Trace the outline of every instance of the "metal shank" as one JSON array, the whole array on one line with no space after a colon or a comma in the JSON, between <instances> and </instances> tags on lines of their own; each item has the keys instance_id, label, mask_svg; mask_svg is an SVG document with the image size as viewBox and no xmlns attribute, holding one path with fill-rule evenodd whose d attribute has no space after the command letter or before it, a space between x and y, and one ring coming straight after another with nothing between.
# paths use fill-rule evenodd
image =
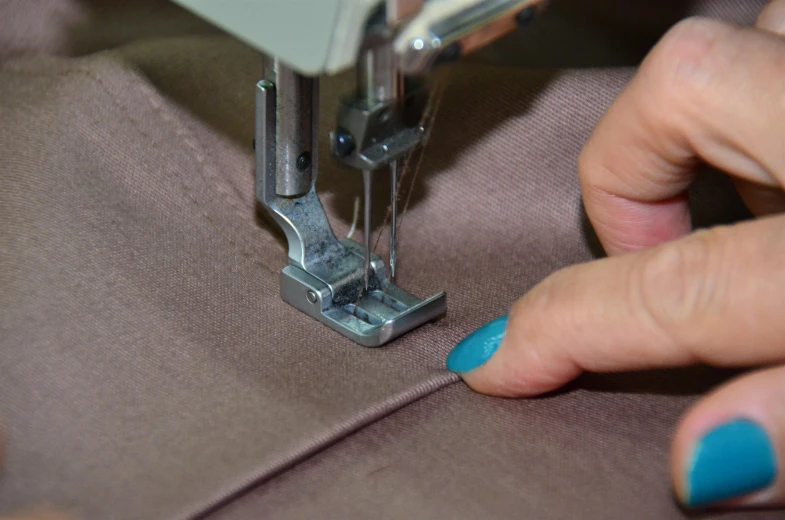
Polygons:
<instances>
[{"instance_id":1,"label":"metal shank","mask_svg":"<svg viewBox=\"0 0 785 520\"><path fill-rule=\"evenodd\" d=\"M317 162L316 137L318 106L318 80L305 80L279 62L265 67L265 79L256 84L256 197L285 233L289 248L289 264L281 274L281 295L285 301L363 346L372 347L380 346L413 329L442 315L446 310L446 295L442 293L422 301L389 282L384 264L376 255L372 255L368 281L368 290L364 292L364 248L349 240L340 241L335 237L315 189ZM289 153L306 151L302 145L310 141L303 136L310 133L311 153L310 177L307 192L297 195L281 196L277 188L287 184L279 178L293 175ZM288 103L291 98L281 89L293 85L296 102ZM304 132L304 126L292 125L286 118L308 126L309 132ZM310 104L303 98L309 89L312 97Z\"/></svg>"},{"instance_id":2,"label":"metal shank","mask_svg":"<svg viewBox=\"0 0 785 520\"><path fill-rule=\"evenodd\" d=\"M276 101L276 158L278 174L276 178L275 190L278 195L286 197L301 196L307 194L310 190L313 178L313 144L318 137L314 135L311 122L315 120L314 103L318 104L318 93L317 80L303 76L284 66L277 60L266 59L265 68L265 79L275 84L280 96Z\"/></svg>"}]
</instances>

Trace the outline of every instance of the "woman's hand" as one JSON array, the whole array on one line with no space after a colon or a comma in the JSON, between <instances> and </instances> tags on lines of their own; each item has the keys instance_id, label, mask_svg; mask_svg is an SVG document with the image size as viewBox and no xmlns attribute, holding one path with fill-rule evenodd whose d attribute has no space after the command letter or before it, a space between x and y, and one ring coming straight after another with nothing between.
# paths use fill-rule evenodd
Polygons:
<instances>
[{"instance_id":1,"label":"woman's hand","mask_svg":"<svg viewBox=\"0 0 785 520\"><path fill-rule=\"evenodd\" d=\"M672 452L672 475L677 495L687 506L785 504L785 355L785 216L780 216L785 203L785 0L774 0L761 15L755 28L741 28L703 19L687 19L668 33L644 62L637 75L600 122L580 157L579 170L586 210L610 258L556 272L519 301L508 318L487 325L461 343L448 357L448 368L460 373L471 388L486 394L511 397L533 396L559 388L585 371L614 372L705 363L719 367L771 366L736 379L702 400L687 415L678 429ZM701 162L709 163L733 176L742 197L759 220L692 233L685 192Z\"/></svg>"}]
</instances>

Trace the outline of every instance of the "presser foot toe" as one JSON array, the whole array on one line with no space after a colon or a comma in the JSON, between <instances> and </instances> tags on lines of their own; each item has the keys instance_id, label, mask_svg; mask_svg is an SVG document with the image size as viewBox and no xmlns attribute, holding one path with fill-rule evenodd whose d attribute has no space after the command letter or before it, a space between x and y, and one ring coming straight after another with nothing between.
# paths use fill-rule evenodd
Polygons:
<instances>
[{"instance_id":1,"label":"presser foot toe","mask_svg":"<svg viewBox=\"0 0 785 520\"><path fill-rule=\"evenodd\" d=\"M296 266L290 265L283 269L281 281L281 295L286 302L364 347L379 347L425 324L438 318L446 312L446 293L441 293L422 300L401 289L387 279L383 263L378 256L373 255L371 284L365 292L362 269L355 269L356 273L334 278L342 279L340 285L326 283L318 277ZM360 259L364 253L363 248L353 242L343 241L344 245Z\"/></svg>"}]
</instances>

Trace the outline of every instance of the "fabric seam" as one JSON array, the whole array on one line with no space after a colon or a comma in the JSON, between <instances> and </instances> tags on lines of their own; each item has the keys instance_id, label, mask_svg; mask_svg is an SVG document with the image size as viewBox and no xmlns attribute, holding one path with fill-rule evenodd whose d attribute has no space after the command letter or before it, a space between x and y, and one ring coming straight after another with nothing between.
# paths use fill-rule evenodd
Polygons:
<instances>
[{"instance_id":1,"label":"fabric seam","mask_svg":"<svg viewBox=\"0 0 785 520\"><path fill-rule=\"evenodd\" d=\"M306 444L300 449L279 461L273 462L266 470L255 473L239 480L239 484L233 488L217 493L216 499L211 499L204 505L177 517L182 520L208 520L210 516L231 504L256 488L279 477L315 456L320 454L351 436L415 403L420 401L460 381L458 376L449 372L440 372L433 377L396 394L376 404L365 408L358 418L350 420L346 424L339 422L319 439Z\"/></svg>"},{"instance_id":2,"label":"fabric seam","mask_svg":"<svg viewBox=\"0 0 785 520\"><path fill-rule=\"evenodd\" d=\"M89 71L76 67L71 67L64 71L48 73L41 73L16 69L5 69L4 72L19 76L44 78L53 77L81 76L87 78L100 87L111 104L123 112L125 121L129 123L139 135L145 138L150 137L144 130L139 127L139 120L131 115L127 107L116 100L102 79ZM253 256L262 256L261 250L241 247L236 241L226 236L237 229L219 225L219 220L212 215L188 187L180 172L173 168L172 172L178 179L178 184L183 192L194 205L200 208L202 214L212 227L223 229L227 233L219 233L222 240L229 244L231 248L243 256L252 259L254 264L274 274L279 272L280 268L273 268ZM198 151L193 141L198 138L191 135L181 124L177 123L171 115L166 115L164 106L153 99L154 94L148 89L143 87L140 92L148 101L154 112L167 124L176 128L175 133L188 148L192 151L200 172L209 183L217 187L223 184L217 176L207 171L208 166L205 162L206 157ZM224 187L217 190L222 200L232 208L232 213L236 216L244 216L237 203L229 199ZM280 249L280 245L274 237L268 236L255 226L254 230L259 232L254 235L263 237L268 244ZM164 151L155 140L150 140L151 146L158 151ZM248 223L243 217L243 227L247 227ZM252 244L259 238L255 238L248 242ZM244 232L250 237L250 229Z\"/></svg>"}]
</instances>

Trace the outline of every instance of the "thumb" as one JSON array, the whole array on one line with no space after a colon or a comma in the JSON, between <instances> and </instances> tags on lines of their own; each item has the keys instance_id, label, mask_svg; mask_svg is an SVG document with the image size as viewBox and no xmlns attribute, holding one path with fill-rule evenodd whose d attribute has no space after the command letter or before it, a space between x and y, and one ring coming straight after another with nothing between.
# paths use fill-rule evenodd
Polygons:
<instances>
[{"instance_id":1,"label":"thumb","mask_svg":"<svg viewBox=\"0 0 785 520\"><path fill-rule=\"evenodd\" d=\"M509 316L486 325L460 343L448 356L447 368L459 373L472 388L484 394L511 397L532 396L554 390L578 376L583 371L610 372L661 368L703 363L719 366L737 366L785 361L785 325L779 304L785 285L785 235L782 231L785 217L774 217L696 233L658 247L565 269L546 279L515 304Z\"/></svg>"}]
</instances>

